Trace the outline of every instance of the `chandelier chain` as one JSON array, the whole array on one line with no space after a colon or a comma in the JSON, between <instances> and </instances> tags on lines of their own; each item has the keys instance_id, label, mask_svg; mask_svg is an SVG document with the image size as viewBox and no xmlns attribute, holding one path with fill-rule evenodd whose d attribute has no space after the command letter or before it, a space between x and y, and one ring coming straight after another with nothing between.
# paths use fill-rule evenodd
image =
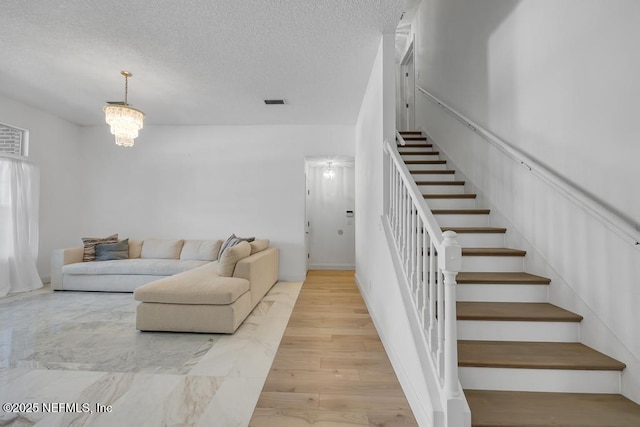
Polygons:
<instances>
[{"instance_id":1,"label":"chandelier chain","mask_svg":"<svg viewBox=\"0 0 640 427\"><path fill-rule=\"evenodd\" d=\"M124 101L124 105L128 105L128 98L127 100L128 94L128 75L126 74L124 74L125 80L125 90Z\"/></svg>"}]
</instances>

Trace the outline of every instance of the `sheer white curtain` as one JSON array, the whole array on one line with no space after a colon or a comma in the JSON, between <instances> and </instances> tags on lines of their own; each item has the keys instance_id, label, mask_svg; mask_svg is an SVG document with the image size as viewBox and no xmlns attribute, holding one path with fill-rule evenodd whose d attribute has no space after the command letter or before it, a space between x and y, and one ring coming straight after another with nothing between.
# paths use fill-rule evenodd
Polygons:
<instances>
[{"instance_id":1,"label":"sheer white curtain","mask_svg":"<svg viewBox=\"0 0 640 427\"><path fill-rule=\"evenodd\" d=\"M38 252L39 171L37 166L19 159L0 156L0 298L12 293L29 291L42 287L42 283L36 268L36 263Z\"/></svg>"}]
</instances>

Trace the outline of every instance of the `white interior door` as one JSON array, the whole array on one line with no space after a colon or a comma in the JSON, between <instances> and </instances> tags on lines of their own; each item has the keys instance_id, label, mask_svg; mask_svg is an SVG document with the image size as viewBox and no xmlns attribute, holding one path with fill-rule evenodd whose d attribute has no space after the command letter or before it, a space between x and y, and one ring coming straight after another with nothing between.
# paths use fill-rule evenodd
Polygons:
<instances>
[{"instance_id":1,"label":"white interior door","mask_svg":"<svg viewBox=\"0 0 640 427\"><path fill-rule=\"evenodd\" d=\"M404 66L405 90L406 92L405 97L406 101L405 105L406 111L406 130L415 130L415 71L413 50L411 50Z\"/></svg>"},{"instance_id":2,"label":"white interior door","mask_svg":"<svg viewBox=\"0 0 640 427\"><path fill-rule=\"evenodd\" d=\"M403 93L405 114L405 120L403 124L406 130L415 130L415 122L416 116L415 112L416 78L416 70L413 55L413 45L412 43L402 62L402 81L404 82L402 86Z\"/></svg>"},{"instance_id":3,"label":"white interior door","mask_svg":"<svg viewBox=\"0 0 640 427\"><path fill-rule=\"evenodd\" d=\"M398 70L398 80L397 95L399 99L397 106L397 130L409 130L406 128L407 124L407 107L406 109L407 101L407 83L405 65L400 64Z\"/></svg>"},{"instance_id":4,"label":"white interior door","mask_svg":"<svg viewBox=\"0 0 640 427\"><path fill-rule=\"evenodd\" d=\"M312 166L308 168L307 216L309 247L308 253L309 258L308 269L355 269L355 215L354 209L355 203L355 175L353 166L332 166L332 177L327 174L327 165L321 166Z\"/></svg>"}]
</instances>

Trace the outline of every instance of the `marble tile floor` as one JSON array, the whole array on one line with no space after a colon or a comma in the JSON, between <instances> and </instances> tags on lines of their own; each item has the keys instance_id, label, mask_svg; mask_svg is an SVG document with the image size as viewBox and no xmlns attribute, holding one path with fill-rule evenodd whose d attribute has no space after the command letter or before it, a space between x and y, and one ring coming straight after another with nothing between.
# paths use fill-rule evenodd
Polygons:
<instances>
[{"instance_id":1,"label":"marble tile floor","mask_svg":"<svg viewBox=\"0 0 640 427\"><path fill-rule=\"evenodd\" d=\"M0 403L38 404L23 408L37 411L16 413L0 409L0 426L150 426L201 426L240 427L248 424L301 287L303 283L281 282L276 284L252 313L233 335L140 332L135 329L135 306L132 294L89 292L55 292L44 290L0 299ZM99 412L96 404L111 408L110 412ZM55 403L66 404L78 403L78 407L64 407Z\"/></svg>"}]
</instances>

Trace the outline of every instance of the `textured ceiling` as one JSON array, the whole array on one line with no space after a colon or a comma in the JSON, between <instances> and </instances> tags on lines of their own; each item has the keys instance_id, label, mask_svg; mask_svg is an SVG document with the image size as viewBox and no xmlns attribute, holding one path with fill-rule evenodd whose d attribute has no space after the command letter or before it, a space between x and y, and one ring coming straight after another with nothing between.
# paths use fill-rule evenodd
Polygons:
<instances>
[{"instance_id":1,"label":"textured ceiling","mask_svg":"<svg viewBox=\"0 0 640 427\"><path fill-rule=\"evenodd\" d=\"M0 94L52 112L79 125L103 124L102 107L106 101L123 100L124 80L119 71L130 70L134 76L129 81L129 104L146 112L148 124L354 124L382 33L393 33L403 10L403 0L89 0L3 0L0 4ZM265 98L285 98L285 106L264 106Z\"/></svg>"}]
</instances>

